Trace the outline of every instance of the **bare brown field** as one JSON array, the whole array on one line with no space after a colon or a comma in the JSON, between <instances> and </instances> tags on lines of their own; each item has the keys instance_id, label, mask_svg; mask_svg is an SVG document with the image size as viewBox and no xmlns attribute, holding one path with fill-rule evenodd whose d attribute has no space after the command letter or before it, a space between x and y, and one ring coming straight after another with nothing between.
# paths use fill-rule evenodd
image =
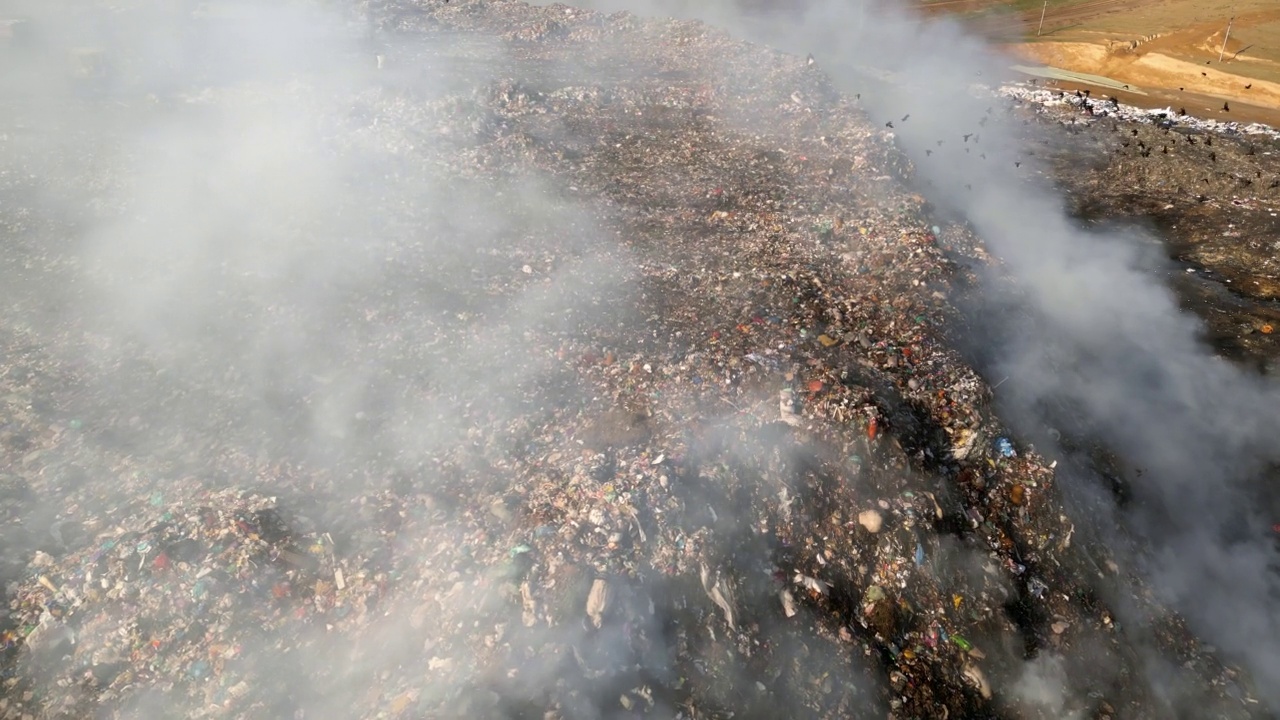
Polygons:
<instances>
[{"instance_id":1,"label":"bare brown field","mask_svg":"<svg viewBox=\"0 0 1280 720\"><path fill-rule=\"evenodd\" d=\"M1280 118L1280 7L1272 0L1049 0L1039 36L1042 3L1026 0L943 0L921 4L925 14L954 14L975 31L991 39L1023 59L1068 70L1104 76L1145 90L1148 96L1135 96L1135 104L1187 107L1188 112L1235 120L1253 120L1275 124Z\"/></svg>"}]
</instances>

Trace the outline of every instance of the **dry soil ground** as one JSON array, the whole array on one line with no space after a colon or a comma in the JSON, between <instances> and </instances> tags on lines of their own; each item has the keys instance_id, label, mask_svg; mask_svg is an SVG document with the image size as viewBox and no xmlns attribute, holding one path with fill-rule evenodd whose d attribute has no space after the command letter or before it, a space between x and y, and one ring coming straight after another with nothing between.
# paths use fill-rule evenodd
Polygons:
<instances>
[{"instance_id":1,"label":"dry soil ground","mask_svg":"<svg viewBox=\"0 0 1280 720\"><path fill-rule=\"evenodd\" d=\"M1280 123L1280 6L1268 0L1050 0L1045 4L1031 0L943 0L921 3L927 13L952 13L982 34L1005 43L1008 50L1027 59L1055 67L1109 77L1143 90L1148 95L1125 98L1139 105L1186 107L1189 113L1234 120ZM1037 38L1042 8L1044 12L1043 30ZM1224 101L1230 104L1230 111L1222 111Z\"/></svg>"}]
</instances>

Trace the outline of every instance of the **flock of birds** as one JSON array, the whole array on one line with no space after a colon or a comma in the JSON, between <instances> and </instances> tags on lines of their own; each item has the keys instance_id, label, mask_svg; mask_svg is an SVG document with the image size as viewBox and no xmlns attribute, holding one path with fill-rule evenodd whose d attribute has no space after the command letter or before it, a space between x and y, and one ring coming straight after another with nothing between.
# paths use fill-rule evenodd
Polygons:
<instances>
[{"instance_id":1,"label":"flock of birds","mask_svg":"<svg viewBox=\"0 0 1280 720\"><path fill-rule=\"evenodd\" d=\"M1158 130L1169 139L1159 142L1159 154L1170 155L1180 141L1189 147L1199 145L1210 148L1214 145L1213 133L1196 134L1191 132L1177 132L1167 113L1159 113L1151 130ZM1119 100L1115 97L1103 96L1102 100L1094 100L1090 89L1076 89L1073 102L1083 114L1091 117L1106 116L1108 111L1119 111ZM1156 150L1157 140L1139 137L1141 130L1137 127L1131 127L1129 135L1114 150L1115 154L1149 158ZM1262 170L1254 170L1254 177L1226 172L1217 172L1244 187L1250 187L1264 176ZM966 155L972 153L970 142L976 147L981 139L977 131L960 134ZM891 130L911 119L909 113L896 120L888 120L883 124ZM994 107L989 107L977 125L985 126L994 111ZM1209 163L1216 164L1218 160L1217 150L1209 150L1206 155ZM1256 147L1245 143L1244 156L1256 156ZM1072 122L1067 124L1068 131L1079 132L1085 125ZM1113 120L1110 124L1110 133L1120 133L1121 123ZM1059 100L1068 100L1067 91L1058 90L1054 96ZM1272 190L1280 188L1280 176L1267 185ZM1006 111L1012 114L1021 103L1015 100ZM1178 117L1185 117L1187 112L1184 106L1176 112ZM1223 102L1222 112L1230 112L1229 102ZM1023 164L1021 160L1013 160L1014 168L1020 168ZM932 149L924 149L925 156L930 157L935 153ZM1200 183L1211 184L1208 176L1199 179ZM935 146L942 147L947 140L938 139ZM978 151L978 157L987 160L985 152ZM1030 118L1023 118L1023 124L1030 123ZM1252 88L1252 82L1244 86L1246 90ZM972 185L966 185L967 189L972 190ZM1033 156L1035 151L1027 151Z\"/></svg>"},{"instance_id":2,"label":"flock of birds","mask_svg":"<svg viewBox=\"0 0 1280 720\"><path fill-rule=\"evenodd\" d=\"M1159 120L1152 127L1161 131L1166 136L1174 135L1167 141L1160 142L1160 155L1171 155L1170 146L1176 147L1179 139L1189 147L1202 143L1206 148L1213 147L1213 133L1204 133L1198 140L1193 132L1174 132L1175 121L1169 119L1167 113L1160 113L1155 116ZM1108 111L1119 111L1119 98L1104 96L1101 101L1094 100L1090 89L1076 89L1074 93L1075 104L1084 114L1094 118L1101 112L1105 118ZM1148 139L1139 138L1140 127L1131 127L1130 138L1121 141L1115 151L1116 155L1136 154L1137 157L1148 158L1153 154L1155 143L1148 144ZM1255 168L1253 177L1219 170L1216 175L1229 178L1240 186L1247 187L1262 179L1263 171ZM975 147L980 143L980 136L976 130L959 135L966 154L972 154L971 138ZM896 129L895 123L906 123L911 117L909 112L897 120L888 120L883 124L890 130ZM985 128L995 109L990 105L977 124ZM1078 132L1088 123L1082 124L1074 122L1064 123L1070 133ZM1250 144L1245 144L1244 156L1256 156L1256 149ZM1207 153L1208 162L1216 165L1218 158L1216 149ZM1005 111L1011 115L1022 102L1014 100ZM1110 123L1111 133L1119 133L1121 125L1118 120ZM1280 188L1280 176L1270 182L1268 189L1275 190ZM1056 92L1056 99L1067 100L1066 90ZM814 56L808 55L807 66L817 65ZM1187 112L1184 106L1177 111L1177 117L1185 117ZM1223 101L1222 112L1230 112L1229 102ZM1021 168L1023 160L1012 160L1014 168ZM1207 176L1199 179L1200 183L1211 184L1211 179ZM935 151L927 148L923 151L926 157L931 157ZM940 148L946 143L946 139L937 139L936 146ZM1201 202L1207 201L1206 195L1197 194L1196 199ZM986 153L979 151L978 155L983 160L987 159ZM1244 85L1245 90L1252 89L1253 82ZM1023 117L1022 124L1028 124L1031 118ZM965 184L966 189L972 191L972 184ZM932 186L932 182L925 178L925 184ZM1034 155L1034 151L1028 150L1025 154ZM860 99L862 95L858 94L854 97ZM1038 84L1033 78L1031 84Z\"/></svg>"}]
</instances>

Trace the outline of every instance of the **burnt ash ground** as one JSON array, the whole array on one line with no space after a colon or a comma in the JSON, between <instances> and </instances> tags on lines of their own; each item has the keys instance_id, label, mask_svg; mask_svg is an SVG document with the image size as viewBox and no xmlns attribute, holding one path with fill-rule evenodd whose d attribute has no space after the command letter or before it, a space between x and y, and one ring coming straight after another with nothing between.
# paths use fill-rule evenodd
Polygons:
<instances>
[{"instance_id":1,"label":"burnt ash ground","mask_svg":"<svg viewBox=\"0 0 1280 720\"><path fill-rule=\"evenodd\" d=\"M354 93L327 136L334 149L396 175L352 173L349 212L377 216L376 278L273 304L276 282L306 284L315 277L219 277L237 300L202 320L205 333L149 344L119 318L97 316L82 285L155 270L116 265L85 250L81 229L132 211L114 204L112 162L80 162L151 100L78 98L70 107L108 124L66 137L56 153L34 142L9 146L18 173L5 184L4 430L7 590L5 717L141 716L154 702L175 715L347 717L750 717L1088 718L1261 717L1246 683L1120 570L1057 486L1075 472L1015 440L1016 455L1000 452L991 390L957 351L966 323L950 304L990 258L956 226L934 237L925 198L908 190L909 167L880 128L801 59L744 44L702 25L502 3L436 3L382 9L388 79ZM342 348L307 364L282 346L257 369L226 357L286 329ZM332 377L363 378L338 434L318 434ZM230 84L202 96L214 107L259 103L262 93ZM326 215L303 229L324 239L318 248L368 260L340 234L326 235ZM1025 689L1028 674L1066 686L1060 699ZM463 211L413 201L465 196ZM425 80L453 69L443 90ZM1167 672L1177 692L1150 680Z\"/></svg>"}]
</instances>

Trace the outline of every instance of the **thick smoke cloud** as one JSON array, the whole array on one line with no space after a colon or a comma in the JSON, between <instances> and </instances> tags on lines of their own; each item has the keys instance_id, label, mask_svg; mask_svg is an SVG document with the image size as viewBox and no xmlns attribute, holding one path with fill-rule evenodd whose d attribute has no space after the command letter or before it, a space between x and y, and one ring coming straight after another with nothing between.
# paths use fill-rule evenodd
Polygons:
<instances>
[{"instance_id":1,"label":"thick smoke cloud","mask_svg":"<svg viewBox=\"0 0 1280 720\"><path fill-rule=\"evenodd\" d=\"M88 428L121 422L128 434L103 437L108 449L161 462L171 476L102 490L111 462L83 467L98 507L75 510L108 513L143 490L162 501L180 493L180 478L201 475L209 457L230 457L245 473L202 482L282 495L297 527L350 527L350 544L376 543L387 521L367 500L406 484L423 483L440 502L414 523L395 518L405 548L432 540L440 567L454 567L467 545L451 522L450 493L495 489L487 467L526 442L516 421L593 401L551 369L555 350L543 339L597 324L622 325L630 313L628 282L633 262L552 180L516 175L504 184L470 182L444 163L494 122L470 99L507 75L512 62L498 50L473 51L483 62L460 63L465 51L450 38L423 39L394 54L399 64L379 73L378 56L389 48L372 44L361 17L311 3L211 3L207 9L137 4L115 9L37 2L21 10L21 35L5 48L6 125L20 130L6 149L41 215L30 236L52 243L0 277L12 322L83 370L92 400L65 409ZM460 651L450 644L465 626L494 623L497 591L464 587L442 569L429 587L404 588L382 601L386 612L355 640L320 625L286 641L270 633L242 635L238 656L246 692L270 717L345 718L391 670L438 678L425 691L484 705L487 693L446 677ZM181 706L158 687L137 696L121 710L126 716L165 717ZM554 665L528 659L518 682L532 696L555 683ZM39 692L55 691L41 655L33 651L20 668ZM434 626L418 608L438 601L461 626ZM282 483L281 457L305 462L308 476ZM505 438L480 437L476 425L512 428ZM621 651L610 636L596 643L601 659ZM445 466L451 453L476 457L473 467ZM27 519L60 513L58 497ZM495 575L476 582L495 587L506 580ZM459 114L473 124L450 131Z\"/></svg>"},{"instance_id":2,"label":"thick smoke cloud","mask_svg":"<svg viewBox=\"0 0 1280 720\"><path fill-rule=\"evenodd\" d=\"M1252 671L1272 707L1280 701L1280 622L1273 606L1277 596L1276 549L1253 500L1277 455L1274 439L1280 421L1275 384L1227 363L1202 342L1199 322L1182 311L1164 280L1169 266L1134 229L1100 232L1085 230L1069 216L1064 197L1014 171L1016 162L1036 166L1017 143L1000 101L976 91L1008 79L1010 62L950 21L920 21L895 4L812 2L784 9L741 3L654 2L600 3L645 14L697 17L797 54L811 53L844 91L859 92L873 121L894 123L898 144L913 158L921 187L942 211L965 221L1003 263L987 278L988 292L971 309L981 336L971 338L993 382L1005 378L998 398L1007 419L1042 447L1052 446L1047 427L1114 449L1130 467L1134 501L1121 511L1098 492L1097 476L1085 469L1074 479L1069 496L1100 520L1097 530L1117 547L1129 547L1128 562L1209 641ZM1175 683L1152 660L1152 673L1166 688ZM1044 682L1036 679L1021 689L1034 692ZM1059 674L1047 665L1039 677Z\"/></svg>"},{"instance_id":3,"label":"thick smoke cloud","mask_svg":"<svg viewBox=\"0 0 1280 720\"><path fill-rule=\"evenodd\" d=\"M458 628L432 625L427 599L448 607L461 624L490 622L504 578L490 575L466 587L448 574L468 540L454 525L450 496L489 488L508 453L527 444L517 420L603 404L562 376L544 334L623 323L636 309L632 277L638 262L574 203L571 190L548 178L513 177L499 190L435 166L464 139L404 130L432 124L431 103L459 103L471 136L496 132L493 119L461 98L506 76L511 59L466 37L393 41L366 33L363 18L304 2L271 7L212 2L205 15L161 2L100 11L55 1L19 9L30 21L12 47L0 89L24 102L7 107L13 171L33 177L24 187L81 265L6 266L2 276L6 308L39 337L85 332L72 361L89 365L93 394L110 399L134 434L114 439L135 454L167 458L176 479L193 470L192 452L254 455L304 457L318 470L298 486L316 490L301 524L377 516L364 500L409 478L439 482L418 532L440 542L439 579L386 599L384 617L352 647L316 628L290 649L249 642L242 651L271 682L275 716L343 717L382 675L408 667L445 678ZM884 6L819 1L784 13L723 3L655 2L600 7L696 17L790 53L809 53L844 90L859 93L876 123L892 121L933 202L970 225L1004 263L971 312L985 323L987 373L1005 378L1000 396L1010 419L1042 445L1044 425L1106 441L1142 471L1131 506L1120 510L1082 468L1072 499L1107 521L1091 531L1133 551L1126 558L1213 643L1245 663L1266 688L1280 687L1280 631L1273 611L1275 554L1248 503L1248 484L1265 464L1276 424L1274 388L1214 358L1150 267L1158 264L1125 235L1083 233L1050 189L1027 184L1010 171L1020 155L1002 116L970 88L1003 76L1001 59L951 23L922 23ZM1072 717L1076 673L1109 671L1045 656L1028 663L1008 697L1051 716ZM589 644L579 618L560 631L595 654L565 662L603 668L633 652L620 624L607 616ZM532 699L558 681L556 664L530 657L507 687ZM655 643L641 662L654 678L672 674L674 644ZM160 692L142 696L129 711L159 717L169 705ZM493 507L488 547L502 556L504 507ZM604 716L617 696L584 699L575 716ZM1177 674L1153 656L1149 670L1160 685L1174 686ZM426 693L486 694L441 678ZM560 68L583 79L627 72L625 68ZM958 550L946 561L975 575L977 561ZM831 663L834 682L857 684L847 664ZM511 426L505 438L477 436L481 424ZM443 459L461 447L474 464L461 467ZM643 609L653 598L627 595L614 602ZM224 479L272 489L272 477Z\"/></svg>"}]
</instances>

